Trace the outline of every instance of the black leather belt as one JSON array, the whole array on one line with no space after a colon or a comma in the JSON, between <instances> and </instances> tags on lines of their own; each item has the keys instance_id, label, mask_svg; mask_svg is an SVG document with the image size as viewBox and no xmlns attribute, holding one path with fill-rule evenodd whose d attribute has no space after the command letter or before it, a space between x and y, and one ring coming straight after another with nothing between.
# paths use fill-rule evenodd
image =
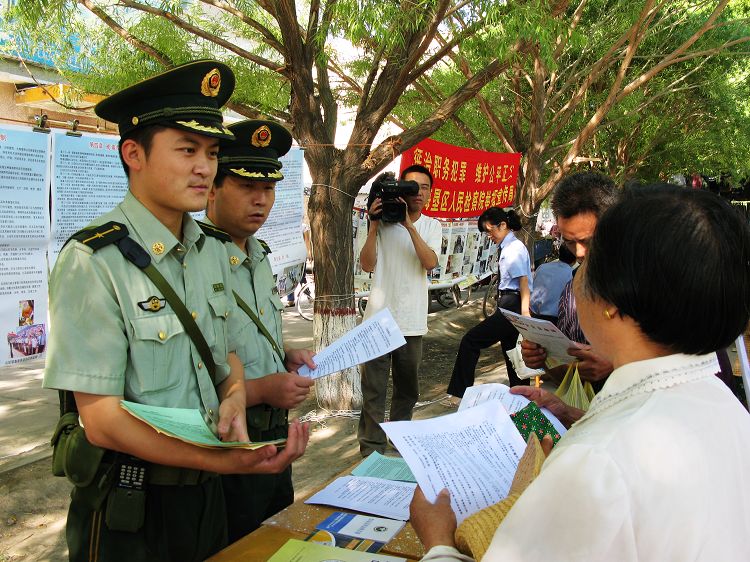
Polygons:
<instances>
[{"instance_id":1,"label":"black leather belt","mask_svg":"<svg viewBox=\"0 0 750 562\"><path fill-rule=\"evenodd\" d=\"M508 295L512 294L516 295L520 295L520 291L518 290L504 289L502 289L498 291L500 295Z\"/></svg>"}]
</instances>

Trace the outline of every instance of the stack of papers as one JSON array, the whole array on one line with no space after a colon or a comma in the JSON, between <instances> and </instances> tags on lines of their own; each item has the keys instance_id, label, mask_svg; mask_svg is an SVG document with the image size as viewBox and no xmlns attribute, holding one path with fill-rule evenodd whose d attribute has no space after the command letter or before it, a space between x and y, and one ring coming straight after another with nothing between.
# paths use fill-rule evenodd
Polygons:
<instances>
[{"instance_id":1,"label":"stack of papers","mask_svg":"<svg viewBox=\"0 0 750 562\"><path fill-rule=\"evenodd\" d=\"M524 316L502 308L500 311L525 339L538 344L544 348L547 354L547 367L552 368L578 360L566 352L570 348L580 348L580 344L571 340L566 336L552 323L548 321Z\"/></svg>"},{"instance_id":2,"label":"stack of papers","mask_svg":"<svg viewBox=\"0 0 750 562\"><path fill-rule=\"evenodd\" d=\"M121 407L133 416L150 426L158 432L194 445L210 448L238 448L254 450L270 444L279 445L286 443L285 439L263 442L223 442L217 438L205 422L201 413L198 409L169 408L145 405L121 400Z\"/></svg>"},{"instance_id":3,"label":"stack of papers","mask_svg":"<svg viewBox=\"0 0 750 562\"><path fill-rule=\"evenodd\" d=\"M404 521L409 520L409 505L417 484L412 483L392 481L378 478L351 476L345 476L337 479L323 489L306 500L306 504L320 504L334 506Z\"/></svg>"},{"instance_id":4,"label":"stack of papers","mask_svg":"<svg viewBox=\"0 0 750 562\"><path fill-rule=\"evenodd\" d=\"M519 462L527 446L500 400L492 400L454 414L426 420L389 422L381 425L410 467L427 499L433 503L441 489L447 488L451 494L451 503L459 523L470 515L503 499L507 496Z\"/></svg>"},{"instance_id":5,"label":"stack of papers","mask_svg":"<svg viewBox=\"0 0 750 562\"><path fill-rule=\"evenodd\" d=\"M316 368L311 369L305 365L298 369L298 374L316 379L371 360L390 352L406 343L404 337L387 307L373 316L328 346L313 357Z\"/></svg>"}]
</instances>

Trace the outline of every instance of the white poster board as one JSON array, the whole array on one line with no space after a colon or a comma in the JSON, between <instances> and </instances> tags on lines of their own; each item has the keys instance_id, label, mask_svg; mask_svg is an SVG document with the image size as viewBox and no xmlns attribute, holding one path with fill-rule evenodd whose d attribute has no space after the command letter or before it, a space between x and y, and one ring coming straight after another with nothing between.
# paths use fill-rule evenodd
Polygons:
<instances>
[{"instance_id":1,"label":"white poster board","mask_svg":"<svg viewBox=\"0 0 750 562\"><path fill-rule=\"evenodd\" d=\"M119 137L84 133L81 137L70 136L61 131L53 131L51 135L52 139L52 240L49 256L51 270L63 245L71 235L88 225L93 219L111 210L121 202L127 191L127 179L119 157L118 147Z\"/></svg>"},{"instance_id":2,"label":"white poster board","mask_svg":"<svg viewBox=\"0 0 750 562\"><path fill-rule=\"evenodd\" d=\"M26 127L3 126L0 130L0 332L6 339L7 345L3 346L0 358L1 364L12 364L43 353L46 345L47 293L47 274L46 253L50 234L48 216L49 186L49 135L35 132Z\"/></svg>"}]
</instances>

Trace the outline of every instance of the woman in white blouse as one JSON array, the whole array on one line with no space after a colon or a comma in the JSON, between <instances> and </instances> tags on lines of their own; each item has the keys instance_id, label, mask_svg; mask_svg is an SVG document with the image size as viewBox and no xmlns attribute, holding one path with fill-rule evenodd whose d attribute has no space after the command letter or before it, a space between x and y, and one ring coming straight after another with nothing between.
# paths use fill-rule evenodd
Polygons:
<instances>
[{"instance_id":1,"label":"woman in white blouse","mask_svg":"<svg viewBox=\"0 0 750 562\"><path fill-rule=\"evenodd\" d=\"M727 203L710 193L660 184L626 192L618 204L601 217L584 266L574 282L580 323L592 346L616 367L584 416L537 389L513 389L533 398L570 421L579 418L548 457L539 476L522 495L497 530L483 561L595 561L750 561L750 415L715 374L719 370L714 350L728 346L747 328L750 311L750 227ZM436 561L472 560L454 549L455 519L446 490L433 505L417 490L411 506L411 522L429 552L423 560Z\"/></svg>"}]
</instances>

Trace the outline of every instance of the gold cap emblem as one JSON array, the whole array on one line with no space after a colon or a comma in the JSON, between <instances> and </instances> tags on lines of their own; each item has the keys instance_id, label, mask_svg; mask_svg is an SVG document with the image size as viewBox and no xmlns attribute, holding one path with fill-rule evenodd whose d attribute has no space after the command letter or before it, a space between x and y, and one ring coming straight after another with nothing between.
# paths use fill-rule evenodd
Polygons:
<instances>
[{"instance_id":1,"label":"gold cap emblem","mask_svg":"<svg viewBox=\"0 0 750 562\"><path fill-rule=\"evenodd\" d=\"M201 92L204 96L211 97L216 97L219 93L221 85L221 75L218 69L214 68L208 73L204 77L201 84Z\"/></svg>"},{"instance_id":2,"label":"gold cap emblem","mask_svg":"<svg viewBox=\"0 0 750 562\"><path fill-rule=\"evenodd\" d=\"M251 144L256 147L266 147L270 144L271 140L271 131L265 124L256 130L253 134L251 138Z\"/></svg>"},{"instance_id":3,"label":"gold cap emblem","mask_svg":"<svg viewBox=\"0 0 750 562\"><path fill-rule=\"evenodd\" d=\"M231 256L230 259L230 264L234 266L239 264L240 262L240 261L239 257L235 256Z\"/></svg>"},{"instance_id":4,"label":"gold cap emblem","mask_svg":"<svg viewBox=\"0 0 750 562\"><path fill-rule=\"evenodd\" d=\"M138 125L139 121L139 118L136 116L134 116L131 121L133 125Z\"/></svg>"},{"instance_id":5,"label":"gold cap emblem","mask_svg":"<svg viewBox=\"0 0 750 562\"><path fill-rule=\"evenodd\" d=\"M163 243L159 242L155 242L152 246L152 251L155 255L159 255L163 253L165 249L165 247Z\"/></svg>"}]
</instances>

